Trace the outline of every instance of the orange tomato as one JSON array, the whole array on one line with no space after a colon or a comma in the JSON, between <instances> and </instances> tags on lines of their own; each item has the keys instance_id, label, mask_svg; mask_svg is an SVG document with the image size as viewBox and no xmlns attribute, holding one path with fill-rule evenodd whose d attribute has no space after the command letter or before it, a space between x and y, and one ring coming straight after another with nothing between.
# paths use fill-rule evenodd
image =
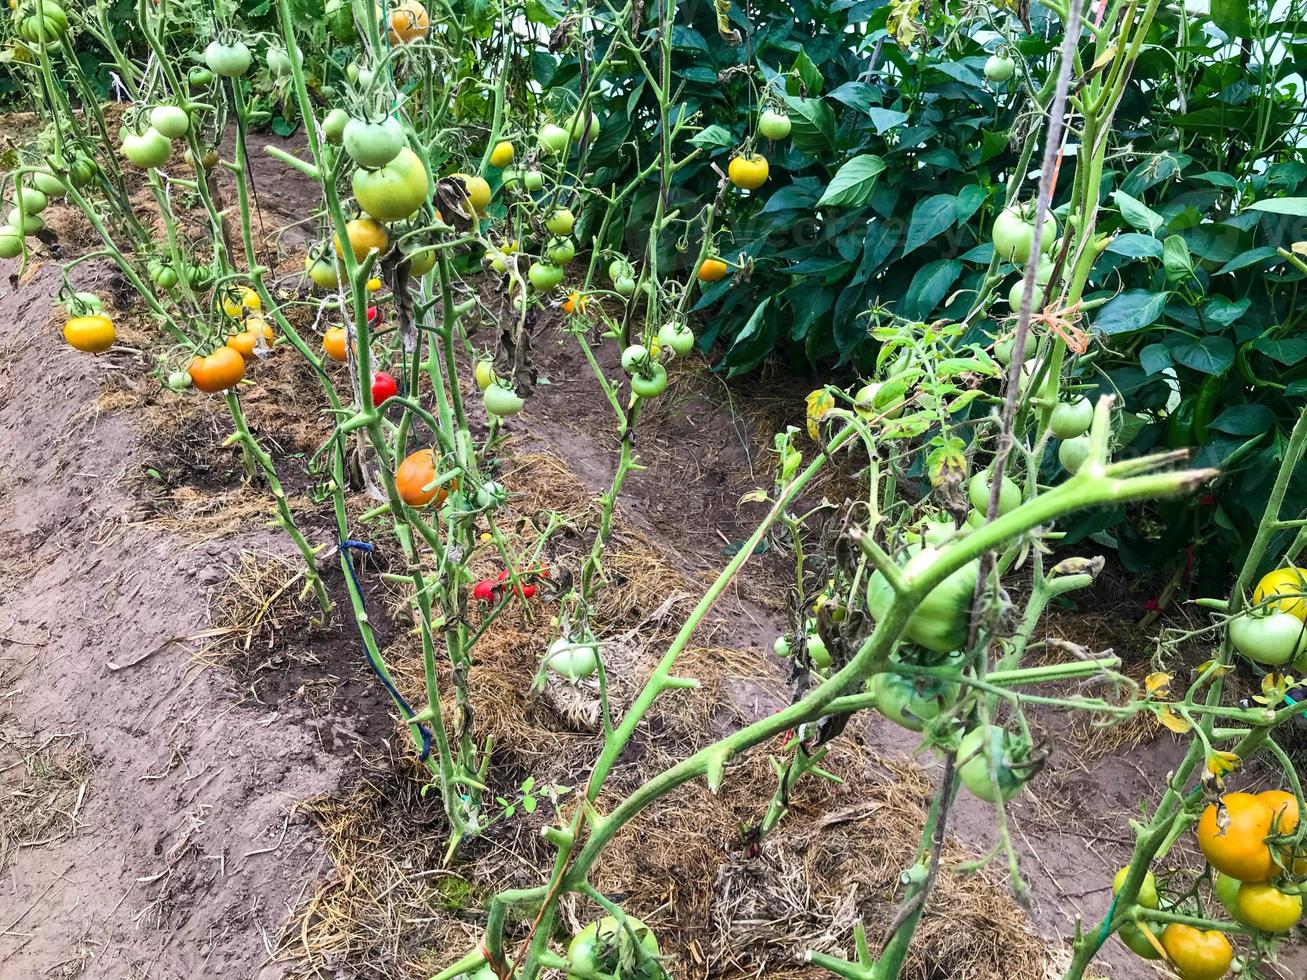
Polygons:
<instances>
[{"instance_id":1,"label":"orange tomato","mask_svg":"<svg viewBox=\"0 0 1307 980\"><path fill-rule=\"evenodd\" d=\"M727 275L728 267L726 263L717 258L705 258L698 269L697 278L703 282L714 282L719 281Z\"/></svg>"},{"instance_id":2,"label":"orange tomato","mask_svg":"<svg viewBox=\"0 0 1307 980\"><path fill-rule=\"evenodd\" d=\"M347 341L347 334L344 327L331 327L325 333L323 339L323 346L325 354L330 358L337 361L347 361L346 345Z\"/></svg>"},{"instance_id":3,"label":"orange tomato","mask_svg":"<svg viewBox=\"0 0 1307 980\"><path fill-rule=\"evenodd\" d=\"M109 349L115 341L116 335L114 326L109 317L99 314L85 316L73 317L66 322L64 329L64 336L67 343L76 349L84 352L99 353Z\"/></svg>"},{"instance_id":4,"label":"orange tomato","mask_svg":"<svg viewBox=\"0 0 1307 980\"><path fill-rule=\"evenodd\" d=\"M447 488L443 486L428 487L436 475L435 465L436 459L434 450L429 448L416 451L410 454L402 461L395 474L396 485L401 499L410 506L423 507L434 502L437 507L446 499L450 490L457 489L457 480L452 480Z\"/></svg>"},{"instance_id":5,"label":"orange tomato","mask_svg":"<svg viewBox=\"0 0 1307 980\"><path fill-rule=\"evenodd\" d=\"M371 218L358 218L346 223L346 234L355 258L360 261L372 251L385 251L389 243L389 234L385 226ZM333 242L337 256L343 257L341 240L337 236Z\"/></svg>"},{"instance_id":6,"label":"orange tomato","mask_svg":"<svg viewBox=\"0 0 1307 980\"><path fill-rule=\"evenodd\" d=\"M1266 801L1247 793L1231 793L1221 797L1222 807L1211 803L1203 813L1197 825L1198 844L1209 863L1219 871L1244 882L1263 882L1274 875L1276 868L1266 837L1271 831L1273 811ZM1217 821L1222 809L1229 825L1222 828Z\"/></svg>"},{"instance_id":7,"label":"orange tomato","mask_svg":"<svg viewBox=\"0 0 1307 980\"><path fill-rule=\"evenodd\" d=\"M227 338L226 346L236 351L247 361L253 358L257 345L258 335L252 330L247 330L232 335Z\"/></svg>"},{"instance_id":8,"label":"orange tomato","mask_svg":"<svg viewBox=\"0 0 1307 980\"><path fill-rule=\"evenodd\" d=\"M1258 798L1267 804L1275 816L1273 827L1274 832L1280 835L1292 835L1299 826L1300 816L1298 802L1293 793L1280 790L1270 790L1257 794ZM1302 844L1298 850L1294 851L1287 847L1281 849L1281 863L1298 875L1307 875L1307 844Z\"/></svg>"},{"instance_id":9,"label":"orange tomato","mask_svg":"<svg viewBox=\"0 0 1307 980\"><path fill-rule=\"evenodd\" d=\"M579 292L574 291L568 294L567 298L562 302L562 309L565 313L570 314L578 312L585 313L590 298L581 296Z\"/></svg>"},{"instance_id":10,"label":"orange tomato","mask_svg":"<svg viewBox=\"0 0 1307 980\"><path fill-rule=\"evenodd\" d=\"M430 26L428 13L420 0L401 0L401 2L392 7L389 14L389 35L392 43L400 44L427 37Z\"/></svg>"},{"instance_id":11,"label":"orange tomato","mask_svg":"<svg viewBox=\"0 0 1307 980\"><path fill-rule=\"evenodd\" d=\"M187 369L195 388L208 393L214 393L226 390L234 386L245 376L245 361L238 351L224 345L206 357L195 357Z\"/></svg>"},{"instance_id":12,"label":"orange tomato","mask_svg":"<svg viewBox=\"0 0 1307 980\"><path fill-rule=\"evenodd\" d=\"M1224 934L1216 930L1204 932L1187 925L1174 923L1166 926L1161 937L1161 942L1181 980L1217 980L1228 972L1233 958L1232 945Z\"/></svg>"}]
</instances>

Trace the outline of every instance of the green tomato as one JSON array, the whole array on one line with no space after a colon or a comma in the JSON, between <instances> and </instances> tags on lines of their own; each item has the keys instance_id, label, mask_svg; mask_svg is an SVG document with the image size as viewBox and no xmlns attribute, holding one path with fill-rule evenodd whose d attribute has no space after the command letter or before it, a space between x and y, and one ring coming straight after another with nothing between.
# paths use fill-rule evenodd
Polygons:
<instances>
[{"instance_id":1,"label":"green tomato","mask_svg":"<svg viewBox=\"0 0 1307 980\"><path fill-rule=\"evenodd\" d=\"M580 142L584 138L593 141L599 136L601 131L599 119L595 113L590 111L588 121L579 113L572 118L569 124L569 136L573 142Z\"/></svg>"},{"instance_id":2,"label":"green tomato","mask_svg":"<svg viewBox=\"0 0 1307 980\"><path fill-rule=\"evenodd\" d=\"M1016 64L1014 60L1008 57L996 54L990 56L986 61L983 69L986 79L992 83L1000 83L1005 82L1011 78L1015 72Z\"/></svg>"},{"instance_id":3,"label":"green tomato","mask_svg":"<svg viewBox=\"0 0 1307 980\"><path fill-rule=\"evenodd\" d=\"M1015 342L1013 337L1006 337L995 342L993 349L993 353L994 359L1004 366L1010 365Z\"/></svg>"},{"instance_id":4,"label":"green tomato","mask_svg":"<svg viewBox=\"0 0 1307 980\"><path fill-rule=\"evenodd\" d=\"M626 297L633 295L637 286L636 280L628 276L620 276L614 282L614 291L620 295Z\"/></svg>"},{"instance_id":5,"label":"green tomato","mask_svg":"<svg viewBox=\"0 0 1307 980\"><path fill-rule=\"evenodd\" d=\"M336 262L330 257L325 255L318 258L306 257L305 264L306 270L313 283L320 288L327 289L333 289L340 285L340 271Z\"/></svg>"},{"instance_id":6,"label":"green tomato","mask_svg":"<svg viewBox=\"0 0 1307 980\"><path fill-rule=\"evenodd\" d=\"M991 489L990 473L986 471L972 476L968 484L968 499L977 510L987 514ZM1022 501L1022 494L1017 484L1005 475L1001 483L998 516L1003 516L1018 507Z\"/></svg>"},{"instance_id":7,"label":"green tomato","mask_svg":"<svg viewBox=\"0 0 1307 980\"><path fill-rule=\"evenodd\" d=\"M128 132L123 136L122 149L124 155L131 163L144 168L156 168L167 162L171 153L171 143L167 137L153 128L149 128L142 134Z\"/></svg>"},{"instance_id":8,"label":"green tomato","mask_svg":"<svg viewBox=\"0 0 1307 980\"><path fill-rule=\"evenodd\" d=\"M328 112L322 121L322 127L324 138L333 145L340 145L343 141L345 129L350 120L348 113L342 108L337 107Z\"/></svg>"},{"instance_id":9,"label":"green tomato","mask_svg":"<svg viewBox=\"0 0 1307 980\"><path fill-rule=\"evenodd\" d=\"M27 237L35 235L43 229L45 224L43 219L38 215L34 214L22 215L16 207L9 211L5 223L10 227L20 232Z\"/></svg>"},{"instance_id":10,"label":"green tomato","mask_svg":"<svg viewBox=\"0 0 1307 980\"><path fill-rule=\"evenodd\" d=\"M1054 436L1060 439L1070 439L1086 434L1093 420L1094 408L1088 398L1079 397L1071 401L1060 402L1054 407L1050 420L1050 428Z\"/></svg>"},{"instance_id":11,"label":"green tomato","mask_svg":"<svg viewBox=\"0 0 1307 980\"><path fill-rule=\"evenodd\" d=\"M630 263L624 258L619 258L613 260L608 267L607 271L609 279L614 283L623 278L631 278L634 274L634 270Z\"/></svg>"},{"instance_id":12,"label":"green tomato","mask_svg":"<svg viewBox=\"0 0 1307 980\"><path fill-rule=\"evenodd\" d=\"M484 390L483 397L483 404L486 410L490 415L502 418L518 414L524 406L525 402L523 398L517 395L513 388L505 382L496 381Z\"/></svg>"},{"instance_id":13,"label":"green tomato","mask_svg":"<svg viewBox=\"0 0 1307 980\"><path fill-rule=\"evenodd\" d=\"M87 185L93 180L99 170L97 164L88 156L78 153L73 158L68 167L69 179L74 186L79 188Z\"/></svg>"},{"instance_id":14,"label":"green tomato","mask_svg":"<svg viewBox=\"0 0 1307 980\"><path fill-rule=\"evenodd\" d=\"M372 122L361 119L351 119L346 123L343 133L343 145L346 152L360 167L371 169L381 168L395 160L405 146L406 140L403 128L399 120L393 116L388 116L379 122Z\"/></svg>"},{"instance_id":15,"label":"green tomato","mask_svg":"<svg viewBox=\"0 0 1307 980\"><path fill-rule=\"evenodd\" d=\"M390 163L379 169L370 171L360 168L354 172L352 186L358 205L371 217L381 222L401 220L410 216L428 200L428 175L422 160L406 145Z\"/></svg>"},{"instance_id":16,"label":"green tomato","mask_svg":"<svg viewBox=\"0 0 1307 980\"><path fill-rule=\"evenodd\" d=\"M1000 726L991 725L983 727L979 725L964 735L959 744L957 755L959 777L968 790L979 799L992 803L1009 800L1021 789L1023 782L1012 770L1008 758L1014 746L1014 739L1006 729ZM991 758L997 770L997 785L991 779L990 770Z\"/></svg>"},{"instance_id":17,"label":"green tomato","mask_svg":"<svg viewBox=\"0 0 1307 980\"><path fill-rule=\"evenodd\" d=\"M548 668L574 684L598 671L598 647L597 643L574 642L565 637L561 637L550 646L547 662Z\"/></svg>"},{"instance_id":18,"label":"green tomato","mask_svg":"<svg viewBox=\"0 0 1307 980\"><path fill-rule=\"evenodd\" d=\"M523 185L526 190L531 193L540 191L544 185L544 178L543 174L535 170L531 170L523 173L522 178Z\"/></svg>"},{"instance_id":19,"label":"green tomato","mask_svg":"<svg viewBox=\"0 0 1307 980\"><path fill-rule=\"evenodd\" d=\"M792 650L791 642L788 636L781 635L773 642L773 652L778 658L787 659L790 657Z\"/></svg>"},{"instance_id":20,"label":"green tomato","mask_svg":"<svg viewBox=\"0 0 1307 980\"><path fill-rule=\"evenodd\" d=\"M632 376L630 382L633 393L641 398L653 398L659 396L665 391L668 381L667 371L661 364L655 363L648 367L644 373L638 373Z\"/></svg>"},{"instance_id":21,"label":"green tomato","mask_svg":"<svg viewBox=\"0 0 1307 980\"><path fill-rule=\"evenodd\" d=\"M552 241L546 249L546 255L551 262L557 265L563 265L572 261L575 256L575 243L569 238L560 238Z\"/></svg>"},{"instance_id":22,"label":"green tomato","mask_svg":"<svg viewBox=\"0 0 1307 980\"><path fill-rule=\"evenodd\" d=\"M180 391L184 390L192 385L192 379L187 371L172 371L168 376L166 384L172 391Z\"/></svg>"},{"instance_id":23,"label":"green tomato","mask_svg":"<svg viewBox=\"0 0 1307 980\"><path fill-rule=\"evenodd\" d=\"M659 344L663 347L670 350L678 356L685 356L693 349L695 342L695 335L688 325L681 321L668 321L661 326L658 333Z\"/></svg>"},{"instance_id":24,"label":"green tomato","mask_svg":"<svg viewBox=\"0 0 1307 980\"><path fill-rule=\"evenodd\" d=\"M1239 892L1243 882L1231 876L1220 872L1216 872L1213 881L1213 891L1218 900L1234 921L1242 923L1238 902Z\"/></svg>"},{"instance_id":25,"label":"green tomato","mask_svg":"<svg viewBox=\"0 0 1307 980\"><path fill-rule=\"evenodd\" d=\"M660 980L668 975L657 961L660 951L656 936L644 923L632 916L627 916L625 925L620 923L613 917L606 916L598 921L588 924L570 942L567 951L568 964L577 971L568 973L567 980L583 980L584 975L607 974L622 980Z\"/></svg>"},{"instance_id":26,"label":"green tomato","mask_svg":"<svg viewBox=\"0 0 1307 980\"><path fill-rule=\"evenodd\" d=\"M96 293L79 291L74 293L70 299L62 305L70 316L81 316L98 314L103 311L103 303Z\"/></svg>"},{"instance_id":27,"label":"green tomato","mask_svg":"<svg viewBox=\"0 0 1307 980\"><path fill-rule=\"evenodd\" d=\"M542 126L538 131L537 138L540 149L548 155L558 155L564 153L568 148L571 138L569 132L556 124L549 123Z\"/></svg>"},{"instance_id":28,"label":"green tomato","mask_svg":"<svg viewBox=\"0 0 1307 980\"><path fill-rule=\"evenodd\" d=\"M621 367L629 374L633 374L642 369L650 362L650 352L644 345L632 344L625 349L621 356Z\"/></svg>"},{"instance_id":29,"label":"green tomato","mask_svg":"<svg viewBox=\"0 0 1307 980\"><path fill-rule=\"evenodd\" d=\"M50 171L46 170L35 171L31 176L32 185L50 198L59 198L66 194L67 189L62 181Z\"/></svg>"},{"instance_id":30,"label":"green tomato","mask_svg":"<svg viewBox=\"0 0 1307 980\"><path fill-rule=\"evenodd\" d=\"M814 667L824 670L830 667L833 661L825 642L816 631L814 624L810 623L806 635L807 649L808 655Z\"/></svg>"},{"instance_id":31,"label":"green tomato","mask_svg":"<svg viewBox=\"0 0 1307 980\"><path fill-rule=\"evenodd\" d=\"M505 486L492 480L483 484L476 492L476 502L478 507L485 508L496 508L501 506L508 500L508 492Z\"/></svg>"},{"instance_id":32,"label":"green tomato","mask_svg":"<svg viewBox=\"0 0 1307 980\"><path fill-rule=\"evenodd\" d=\"M1290 662L1301 654L1307 653L1307 638L1303 621L1291 613L1277 611L1264 615L1242 614L1229 622L1229 633L1232 644L1246 659L1268 666L1280 666Z\"/></svg>"},{"instance_id":33,"label":"green tomato","mask_svg":"<svg viewBox=\"0 0 1307 980\"><path fill-rule=\"evenodd\" d=\"M876 674L872 679L871 690L875 697L877 710L886 717L903 727L916 732L923 731L926 724L957 703L961 688L960 683L946 678L934 677L911 677L895 673L892 663L887 671Z\"/></svg>"},{"instance_id":34,"label":"green tomato","mask_svg":"<svg viewBox=\"0 0 1307 980\"><path fill-rule=\"evenodd\" d=\"M214 74L223 77L241 77L248 71L252 62L252 56L247 46L238 40L228 45L214 39L206 48L204 54L205 63Z\"/></svg>"},{"instance_id":35,"label":"green tomato","mask_svg":"<svg viewBox=\"0 0 1307 980\"><path fill-rule=\"evenodd\" d=\"M1089 457L1090 449L1090 441L1088 436L1079 436L1069 439L1063 440L1058 449L1058 459L1062 466L1069 474L1074 475Z\"/></svg>"},{"instance_id":36,"label":"green tomato","mask_svg":"<svg viewBox=\"0 0 1307 980\"><path fill-rule=\"evenodd\" d=\"M284 48L274 45L270 45L266 55L266 62L270 73L277 77L291 74L293 70L293 65L290 54Z\"/></svg>"},{"instance_id":37,"label":"green tomato","mask_svg":"<svg viewBox=\"0 0 1307 980\"><path fill-rule=\"evenodd\" d=\"M1137 894L1137 904L1146 908L1155 909L1159 907L1160 900L1155 877L1151 871L1147 871ZM1124 883L1129 871L1129 867L1124 867L1118 871L1114 877L1112 888L1113 895L1117 894Z\"/></svg>"},{"instance_id":38,"label":"green tomato","mask_svg":"<svg viewBox=\"0 0 1307 980\"><path fill-rule=\"evenodd\" d=\"M987 512L982 512L973 508L968 513L966 519L966 524L973 529L979 529L985 526L987 522Z\"/></svg>"},{"instance_id":39,"label":"green tomato","mask_svg":"<svg viewBox=\"0 0 1307 980\"><path fill-rule=\"evenodd\" d=\"M174 288L178 283L179 277L175 269L169 265L162 265L152 277L157 285L166 290Z\"/></svg>"},{"instance_id":40,"label":"green tomato","mask_svg":"<svg viewBox=\"0 0 1307 980\"><path fill-rule=\"evenodd\" d=\"M214 77L214 73L207 67L200 65L195 65L187 72L187 82L190 87L194 89L204 88L212 84Z\"/></svg>"},{"instance_id":41,"label":"green tomato","mask_svg":"<svg viewBox=\"0 0 1307 980\"><path fill-rule=\"evenodd\" d=\"M979 560L974 560L951 574L928 594L909 619L905 633L912 642L934 652L945 653L960 649L967 641L971 604L979 572ZM882 574L876 571L869 579L867 590L868 605L875 619L884 619L894 598L893 590ZM923 571L937 560L939 553L936 549L928 547L917 552L906 564L903 572L910 577Z\"/></svg>"},{"instance_id":42,"label":"green tomato","mask_svg":"<svg viewBox=\"0 0 1307 980\"><path fill-rule=\"evenodd\" d=\"M787 114L769 109L761 114L758 125L758 131L765 139L776 141L788 138L791 132L792 124Z\"/></svg>"},{"instance_id":43,"label":"green tomato","mask_svg":"<svg viewBox=\"0 0 1307 980\"><path fill-rule=\"evenodd\" d=\"M569 209L558 209L547 218L545 224L547 229L552 235L561 237L571 235L575 222L575 217Z\"/></svg>"},{"instance_id":44,"label":"green tomato","mask_svg":"<svg viewBox=\"0 0 1307 980\"><path fill-rule=\"evenodd\" d=\"M23 237L20 231L9 225L0 226L0 258L9 259L17 257L22 253L23 245Z\"/></svg>"},{"instance_id":45,"label":"green tomato","mask_svg":"<svg viewBox=\"0 0 1307 980\"><path fill-rule=\"evenodd\" d=\"M542 292L547 292L557 287L562 281L564 274L561 267L550 262L533 262L528 271L528 278L535 289Z\"/></svg>"},{"instance_id":46,"label":"green tomato","mask_svg":"<svg viewBox=\"0 0 1307 980\"><path fill-rule=\"evenodd\" d=\"M190 118L185 109L174 105L160 105L154 107L149 114L150 125L170 140L181 138L190 130Z\"/></svg>"},{"instance_id":47,"label":"green tomato","mask_svg":"<svg viewBox=\"0 0 1307 980\"><path fill-rule=\"evenodd\" d=\"M1001 258L1019 265L1028 262L1034 239L1034 228L1025 215L1025 209L1005 208L995 220L992 231L996 252ZM1056 221L1051 214L1046 216L1041 232L1041 252L1048 252L1055 244L1057 233Z\"/></svg>"},{"instance_id":48,"label":"green tomato","mask_svg":"<svg viewBox=\"0 0 1307 980\"><path fill-rule=\"evenodd\" d=\"M1161 960L1161 955L1144 933L1141 927L1135 924L1127 922L1122 924L1117 931L1118 938L1132 951L1142 958L1150 960Z\"/></svg>"},{"instance_id":49,"label":"green tomato","mask_svg":"<svg viewBox=\"0 0 1307 980\"><path fill-rule=\"evenodd\" d=\"M1007 298L1011 310L1015 312L1019 310L1025 293L1023 278L1018 278L1011 287ZM1045 289L1041 286L1035 283L1032 287L1031 307L1034 312L1042 309L1045 297Z\"/></svg>"},{"instance_id":50,"label":"green tomato","mask_svg":"<svg viewBox=\"0 0 1307 980\"><path fill-rule=\"evenodd\" d=\"M48 198L44 193L34 187L24 188L22 205L25 213L34 215L44 211L48 204Z\"/></svg>"},{"instance_id":51,"label":"green tomato","mask_svg":"<svg viewBox=\"0 0 1307 980\"><path fill-rule=\"evenodd\" d=\"M875 416L882 416L886 419L898 418L902 413L904 405L894 403L902 402L903 398L882 399L883 405L877 406L877 396L885 386L884 382L873 382L862 386L854 395L855 408L862 417L869 418Z\"/></svg>"}]
</instances>

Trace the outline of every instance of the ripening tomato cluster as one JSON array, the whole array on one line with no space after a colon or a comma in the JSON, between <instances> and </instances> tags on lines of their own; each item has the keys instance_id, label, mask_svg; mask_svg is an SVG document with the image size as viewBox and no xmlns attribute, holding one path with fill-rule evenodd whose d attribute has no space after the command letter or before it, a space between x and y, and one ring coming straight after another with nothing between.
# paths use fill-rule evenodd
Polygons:
<instances>
[{"instance_id":1,"label":"ripening tomato cluster","mask_svg":"<svg viewBox=\"0 0 1307 980\"><path fill-rule=\"evenodd\" d=\"M185 378L175 374L169 381L171 387L185 387L188 382L202 392L217 393L233 388L245 377L247 366L271 350L276 340L276 333L261 314L262 302L257 292L246 285L227 290L221 299L222 311L232 325L240 328L227 335L226 343L207 355L195 356L188 365Z\"/></svg>"},{"instance_id":2,"label":"ripening tomato cluster","mask_svg":"<svg viewBox=\"0 0 1307 980\"><path fill-rule=\"evenodd\" d=\"M1307 571L1290 566L1272 571L1259 581L1254 591L1252 609L1231 619L1228 625L1231 644L1245 658L1264 667L1283 667L1288 664L1299 676L1307 673Z\"/></svg>"},{"instance_id":3,"label":"ripening tomato cluster","mask_svg":"<svg viewBox=\"0 0 1307 980\"><path fill-rule=\"evenodd\" d=\"M1297 798L1290 791L1270 790L1255 794L1231 792L1205 807L1196 827L1198 845L1212 870L1212 890L1225 913L1238 924L1256 932L1273 936L1287 933L1302 919L1303 899L1297 890L1307 878L1307 852L1295 841L1300 816ZM1155 961L1165 957L1182 980L1216 980L1230 972L1235 949L1224 932L1173 921L1156 932L1144 915L1137 921L1125 921L1118 929L1118 937L1139 956ZM1154 875L1147 871L1136 900L1141 909L1155 910L1163 907ZM1128 874L1129 868L1119 871L1113 885L1114 894L1120 890Z\"/></svg>"},{"instance_id":4,"label":"ripening tomato cluster","mask_svg":"<svg viewBox=\"0 0 1307 980\"><path fill-rule=\"evenodd\" d=\"M535 597L538 591L538 582L549 578L549 569L544 565L516 572L516 585L512 581L514 574L507 569L501 570L495 578L482 579L475 584L472 590L472 596L476 601L484 603L497 603L509 589L521 599L529 600Z\"/></svg>"}]
</instances>

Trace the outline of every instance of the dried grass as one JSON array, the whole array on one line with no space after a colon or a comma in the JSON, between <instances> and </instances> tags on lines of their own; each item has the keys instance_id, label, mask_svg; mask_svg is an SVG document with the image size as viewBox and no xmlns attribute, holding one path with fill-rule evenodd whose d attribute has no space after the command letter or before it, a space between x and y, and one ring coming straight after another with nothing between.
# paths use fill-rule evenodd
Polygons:
<instances>
[{"instance_id":1,"label":"dried grass","mask_svg":"<svg viewBox=\"0 0 1307 980\"><path fill-rule=\"evenodd\" d=\"M94 760L83 733L40 735L32 733L2 732L0 736L0 774L4 775L4 785L0 792L0 872L7 868L18 849L53 843L76 834L80 827L79 814L84 803L94 769Z\"/></svg>"}]
</instances>

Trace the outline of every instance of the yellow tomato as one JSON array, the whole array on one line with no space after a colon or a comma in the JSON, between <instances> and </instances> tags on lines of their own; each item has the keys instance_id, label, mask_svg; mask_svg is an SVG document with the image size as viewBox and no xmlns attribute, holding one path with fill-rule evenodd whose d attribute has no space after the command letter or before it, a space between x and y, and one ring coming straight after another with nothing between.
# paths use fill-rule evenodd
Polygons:
<instances>
[{"instance_id":1,"label":"yellow tomato","mask_svg":"<svg viewBox=\"0 0 1307 980\"><path fill-rule=\"evenodd\" d=\"M747 190L755 190L759 188L767 181L769 174L769 166L765 156L755 153L744 155L737 155L730 160L728 167L728 177L736 187Z\"/></svg>"},{"instance_id":2,"label":"yellow tomato","mask_svg":"<svg viewBox=\"0 0 1307 980\"><path fill-rule=\"evenodd\" d=\"M495 145L490 154L489 159L490 164L497 168L503 168L513 161L515 154L515 149L512 143L508 141L501 141Z\"/></svg>"},{"instance_id":3,"label":"yellow tomato","mask_svg":"<svg viewBox=\"0 0 1307 980\"><path fill-rule=\"evenodd\" d=\"M110 348L115 341L116 333L112 321L106 316L97 314L71 318L65 323L64 336L68 344L74 348L83 352L100 353Z\"/></svg>"},{"instance_id":4,"label":"yellow tomato","mask_svg":"<svg viewBox=\"0 0 1307 980\"><path fill-rule=\"evenodd\" d=\"M459 173L452 176L460 179L466 189L469 204L472 211L477 214L482 213L490 202L492 194L488 182L482 177Z\"/></svg>"},{"instance_id":5,"label":"yellow tomato","mask_svg":"<svg viewBox=\"0 0 1307 980\"><path fill-rule=\"evenodd\" d=\"M358 218L346 223L346 234L355 258L361 262L371 251L385 251L389 243L389 234L384 225L370 218ZM333 242L337 256L343 257L341 241L337 236Z\"/></svg>"},{"instance_id":6,"label":"yellow tomato","mask_svg":"<svg viewBox=\"0 0 1307 980\"><path fill-rule=\"evenodd\" d=\"M382 282L380 278L374 277L367 280L366 287L367 291L375 293L382 289Z\"/></svg>"},{"instance_id":7,"label":"yellow tomato","mask_svg":"<svg viewBox=\"0 0 1307 980\"><path fill-rule=\"evenodd\" d=\"M1261 883L1245 883L1239 888L1237 909L1241 921L1261 931L1274 933L1288 931L1300 920L1303 910L1302 896L1282 893L1272 885Z\"/></svg>"},{"instance_id":8,"label":"yellow tomato","mask_svg":"<svg viewBox=\"0 0 1307 980\"><path fill-rule=\"evenodd\" d=\"M223 312L231 319L238 319L247 311L253 311L261 308L261 301L257 292L248 286L224 289L222 301Z\"/></svg>"},{"instance_id":9,"label":"yellow tomato","mask_svg":"<svg viewBox=\"0 0 1307 980\"><path fill-rule=\"evenodd\" d=\"M1270 602L1266 608L1270 611L1278 611L1288 613L1303 621L1307 621L1307 600L1298 594L1307 594L1307 573L1296 567L1276 569L1264 576L1258 583L1254 592L1253 600L1256 605L1277 595L1286 595L1290 597Z\"/></svg>"}]
</instances>

